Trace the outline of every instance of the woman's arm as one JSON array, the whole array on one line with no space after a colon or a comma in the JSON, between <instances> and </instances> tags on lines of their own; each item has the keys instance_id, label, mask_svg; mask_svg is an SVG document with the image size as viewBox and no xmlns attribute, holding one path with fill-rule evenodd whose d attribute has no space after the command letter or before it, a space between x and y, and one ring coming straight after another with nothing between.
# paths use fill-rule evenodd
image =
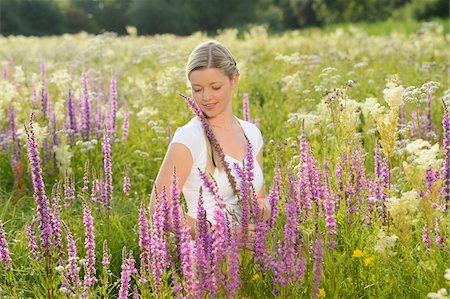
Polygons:
<instances>
[{"instance_id":1,"label":"woman's arm","mask_svg":"<svg viewBox=\"0 0 450 299\"><path fill-rule=\"evenodd\" d=\"M158 174L155 181L151 196L150 205L150 217L152 217L154 209L154 202L156 197L155 190L155 186L158 193L162 193L163 187L166 191L169 207L171 207L172 203L170 195L170 188L173 174L175 169L178 180L178 188L180 192L191 170L193 163L192 155L187 147L180 143L172 143L169 147ZM190 234L194 237L196 228L196 219L185 214L186 223L190 228Z\"/></svg>"}]
</instances>

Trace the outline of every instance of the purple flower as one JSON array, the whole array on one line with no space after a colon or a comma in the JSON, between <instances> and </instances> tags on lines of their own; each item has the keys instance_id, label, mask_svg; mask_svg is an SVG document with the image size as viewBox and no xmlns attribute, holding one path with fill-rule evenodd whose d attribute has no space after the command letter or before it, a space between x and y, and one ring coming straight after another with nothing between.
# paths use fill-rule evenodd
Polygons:
<instances>
[{"instance_id":1,"label":"purple flower","mask_svg":"<svg viewBox=\"0 0 450 299\"><path fill-rule=\"evenodd\" d=\"M150 257L151 253L150 250L151 242L149 232L149 225L147 217L147 210L145 206L144 202L142 199L141 204L139 211L139 244L141 252L140 257L141 262L140 269L140 277L141 275L140 282L144 284L147 280L147 272L150 267Z\"/></svg>"},{"instance_id":2,"label":"purple flower","mask_svg":"<svg viewBox=\"0 0 450 299\"><path fill-rule=\"evenodd\" d=\"M103 245L103 254L102 261L103 271L106 272L109 268L111 260L111 254L109 254L108 245L107 246L107 241L105 238Z\"/></svg>"},{"instance_id":3,"label":"purple flower","mask_svg":"<svg viewBox=\"0 0 450 299\"><path fill-rule=\"evenodd\" d=\"M228 269L227 282L225 288L228 298L235 298L239 289L239 260L238 245L238 241L239 235L238 237L237 226L235 222L232 229L232 233L230 243L228 258L228 262L227 271Z\"/></svg>"},{"instance_id":4,"label":"purple flower","mask_svg":"<svg viewBox=\"0 0 450 299\"><path fill-rule=\"evenodd\" d=\"M450 208L450 112L448 107L446 107L444 116L442 121L443 131L443 139L444 159L443 176L442 193L445 200L445 208L444 212Z\"/></svg>"},{"instance_id":5,"label":"purple flower","mask_svg":"<svg viewBox=\"0 0 450 299\"><path fill-rule=\"evenodd\" d=\"M115 136L116 131L117 127L116 120L116 116L118 108L118 97L117 84L117 80L113 78L110 83L110 106L111 104L110 111L109 119L110 123L110 132L112 136Z\"/></svg>"},{"instance_id":6,"label":"purple flower","mask_svg":"<svg viewBox=\"0 0 450 299\"><path fill-rule=\"evenodd\" d=\"M206 216L206 212L203 206L202 185L200 187L197 210L197 225L195 239L195 252L196 270L195 293L195 298L203 298L211 285L215 285L214 281L214 277L211 273L211 258L210 251L212 254L212 238L208 231L208 224Z\"/></svg>"},{"instance_id":7,"label":"purple flower","mask_svg":"<svg viewBox=\"0 0 450 299\"><path fill-rule=\"evenodd\" d=\"M103 159L105 179L105 190L104 197L103 199L106 206L106 207L111 208L112 204L113 194L112 195L113 185L112 171L111 152L111 147L109 135L107 131L108 130L105 130L103 138Z\"/></svg>"},{"instance_id":8,"label":"purple flower","mask_svg":"<svg viewBox=\"0 0 450 299\"><path fill-rule=\"evenodd\" d=\"M314 272L313 283L312 297L317 298L318 296L320 286L322 278L323 264L322 266L323 258L323 240L321 235L319 231L317 231L317 238L315 242L313 251L314 257L313 274Z\"/></svg>"},{"instance_id":9,"label":"purple flower","mask_svg":"<svg viewBox=\"0 0 450 299\"><path fill-rule=\"evenodd\" d=\"M11 260L9 251L8 247L8 243L6 237L6 235L3 228L3 224L0 220L0 262L4 262L5 264L5 269L6 271L10 270L10 264L12 260Z\"/></svg>"},{"instance_id":10,"label":"purple flower","mask_svg":"<svg viewBox=\"0 0 450 299\"><path fill-rule=\"evenodd\" d=\"M122 254L121 277L121 285L118 298L121 299L126 299L128 298L128 294L129 284L131 280L131 275L137 272L135 268L135 261L132 255L132 254L131 250L127 259L126 254L125 247L124 246Z\"/></svg>"},{"instance_id":11,"label":"purple flower","mask_svg":"<svg viewBox=\"0 0 450 299\"><path fill-rule=\"evenodd\" d=\"M53 210L52 219L52 227L54 238L54 244L58 251L58 255L62 257L64 256L62 240L61 234L62 232L61 226L60 211L60 185L59 183L55 185L54 186L52 192L52 206Z\"/></svg>"},{"instance_id":12,"label":"purple flower","mask_svg":"<svg viewBox=\"0 0 450 299\"><path fill-rule=\"evenodd\" d=\"M181 251L180 253L181 247L181 217L180 196L180 192L178 188L178 178L175 173L175 168L172 176L170 189L171 205L171 209L172 231L174 234L174 241L176 248L176 253L178 258L181 258Z\"/></svg>"},{"instance_id":13,"label":"purple flower","mask_svg":"<svg viewBox=\"0 0 450 299\"><path fill-rule=\"evenodd\" d=\"M246 91L243 95L243 110L244 120L247 121L251 122L249 111L249 97L247 92Z\"/></svg>"},{"instance_id":14,"label":"purple flower","mask_svg":"<svg viewBox=\"0 0 450 299\"><path fill-rule=\"evenodd\" d=\"M75 106L73 99L72 91L70 90L68 91L67 100L67 110L69 122L69 127L72 135L73 134L77 132Z\"/></svg>"},{"instance_id":15,"label":"purple flower","mask_svg":"<svg viewBox=\"0 0 450 299\"><path fill-rule=\"evenodd\" d=\"M214 222L212 226L213 238L213 245L212 243L213 252L212 256L213 256L212 262L215 278L217 283L223 282L225 278L221 270L222 268L222 264L225 258L225 254L227 247L227 243L228 243L226 239L228 234L227 229L228 225L228 221L225 215L224 206L223 201L218 192L217 186L214 181L209 178L204 172L199 169L198 170L204 186L206 187L211 194L213 194L216 206L213 212L213 216ZM218 286L216 285L211 287L211 298L217 295Z\"/></svg>"},{"instance_id":16,"label":"purple flower","mask_svg":"<svg viewBox=\"0 0 450 299\"><path fill-rule=\"evenodd\" d=\"M41 234L42 247L44 248L44 256L50 256L50 251L52 231L51 220L51 212L49 206L49 201L45 193L45 187L42 175L41 161L39 157L38 145L36 144L34 132L32 124L33 118L32 114L30 121L30 129L28 130L25 125L28 142L28 155L31 166L31 170L35 199L37 207L36 209L39 220L39 227Z\"/></svg>"},{"instance_id":17,"label":"purple flower","mask_svg":"<svg viewBox=\"0 0 450 299\"><path fill-rule=\"evenodd\" d=\"M152 218L152 225L150 234L151 240L151 268L153 277L155 292L159 294L162 281L162 276L166 268L170 266L169 257L170 259L169 250L169 246L166 233L167 219L166 209L167 203L167 196L164 188L163 191L155 198L154 210Z\"/></svg>"},{"instance_id":18,"label":"purple flower","mask_svg":"<svg viewBox=\"0 0 450 299\"><path fill-rule=\"evenodd\" d=\"M130 178L128 174L128 169L126 169L124 177L123 186L124 195L129 196L129 194L131 186L130 182Z\"/></svg>"},{"instance_id":19,"label":"purple flower","mask_svg":"<svg viewBox=\"0 0 450 299\"><path fill-rule=\"evenodd\" d=\"M89 296L89 290L92 285L96 282L95 273L96 275L95 260L95 240L93 219L89 208L86 202L83 202L83 221L85 228L85 245L86 251L84 268L85 272L84 279L84 290L83 297Z\"/></svg>"},{"instance_id":20,"label":"purple flower","mask_svg":"<svg viewBox=\"0 0 450 299\"><path fill-rule=\"evenodd\" d=\"M66 235L67 241L68 265L67 270L63 270L63 275L66 286L66 288L69 287L73 292L79 290L81 286L81 282L79 278L79 272L80 268L78 265L78 261L76 244L73 238L71 231L66 227L67 233Z\"/></svg>"},{"instance_id":21,"label":"purple flower","mask_svg":"<svg viewBox=\"0 0 450 299\"><path fill-rule=\"evenodd\" d=\"M29 225L26 225L26 230L28 241L28 245L35 259L35 260L39 260L40 256L39 247L38 247L36 238L35 233L33 228L33 224Z\"/></svg>"},{"instance_id":22,"label":"purple flower","mask_svg":"<svg viewBox=\"0 0 450 299\"><path fill-rule=\"evenodd\" d=\"M185 279L184 284L184 290L186 291L187 297L193 297L194 295L195 282L194 279L194 268L193 263L191 241L191 237L189 233L189 227L185 226L181 229L181 247L180 252L181 258L182 272Z\"/></svg>"},{"instance_id":23,"label":"purple flower","mask_svg":"<svg viewBox=\"0 0 450 299\"><path fill-rule=\"evenodd\" d=\"M83 72L82 77L82 98L81 105L82 109L81 111L82 115L81 120L82 128L82 132L84 140L88 140L90 135L90 120L91 106L89 98L89 90L88 85L87 74Z\"/></svg>"},{"instance_id":24,"label":"purple flower","mask_svg":"<svg viewBox=\"0 0 450 299\"><path fill-rule=\"evenodd\" d=\"M84 173L84 179L82 191L83 193L88 194L89 188L89 182L90 184L89 177L89 160L86 160L85 164Z\"/></svg>"},{"instance_id":25,"label":"purple flower","mask_svg":"<svg viewBox=\"0 0 450 299\"><path fill-rule=\"evenodd\" d=\"M274 175L272 186L269 193L268 198L268 200L271 206L271 213L269 221L269 226L272 228L277 218L280 211L278 204L280 197L281 186L282 180L280 166L281 165L277 164L275 172L275 177Z\"/></svg>"},{"instance_id":26,"label":"purple flower","mask_svg":"<svg viewBox=\"0 0 450 299\"><path fill-rule=\"evenodd\" d=\"M422 240L425 244L428 251L429 250L430 252L431 248L431 239L430 239L428 226L425 224L423 229L423 233Z\"/></svg>"},{"instance_id":27,"label":"purple flower","mask_svg":"<svg viewBox=\"0 0 450 299\"><path fill-rule=\"evenodd\" d=\"M129 122L129 113L127 110L124 114L123 124L122 131L122 138L121 140L124 144L127 139L129 132L130 123Z\"/></svg>"},{"instance_id":28,"label":"purple flower","mask_svg":"<svg viewBox=\"0 0 450 299\"><path fill-rule=\"evenodd\" d=\"M441 249L446 248L445 239L445 237L441 234L440 227L440 220L439 218L435 218L435 226L434 228L436 236L436 243Z\"/></svg>"}]
</instances>

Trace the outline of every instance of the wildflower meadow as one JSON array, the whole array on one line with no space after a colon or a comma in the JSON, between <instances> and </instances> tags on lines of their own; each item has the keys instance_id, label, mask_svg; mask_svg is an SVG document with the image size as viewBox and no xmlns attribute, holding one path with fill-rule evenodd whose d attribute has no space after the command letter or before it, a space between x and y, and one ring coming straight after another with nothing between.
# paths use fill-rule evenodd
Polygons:
<instances>
[{"instance_id":1,"label":"wildflower meadow","mask_svg":"<svg viewBox=\"0 0 450 299\"><path fill-rule=\"evenodd\" d=\"M393 31L387 34L372 34L353 26L326 31L309 30L270 35L264 27L254 27L243 33L229 29L212 36L199 33L184 37L172 35L138 36L131 30L128 36L79 34L37 38L17 36L0 37L0 298L448 298L450 291L450 68L448 52L449 34L437 23L425 23L414 32ZM196 235L189 234L179 210L186 208L174 174L171 187L160 191L152 215L149 210L150 196L155 178L174 131L197 115L184 69L190 50L207 39L217 39L234 53L240 72L239 88L233 96L233 110L238 117L255 123L264 135L264 186L271 206L270 221L263 221L251 184L254 161L248 156L239 172L243 180L238 195L243 212L243 233L238 233L235 220L227 217L216 184L202 172L203 185L199 192ZM213 226L209 231L201 197L207 192L214 194L216 206ZM257 228L251 237L245 229L251 224ZM167 201L168 193L172 199L171 207Z\"/></svg>"}]
</instances>

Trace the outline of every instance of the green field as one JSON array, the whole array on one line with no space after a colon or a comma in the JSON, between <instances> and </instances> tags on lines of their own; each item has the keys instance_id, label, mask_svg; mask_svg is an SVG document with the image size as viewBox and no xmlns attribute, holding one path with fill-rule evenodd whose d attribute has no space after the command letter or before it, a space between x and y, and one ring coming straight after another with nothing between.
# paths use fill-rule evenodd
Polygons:
<instances>
[{"instance_id":1,"label":"green field","mask_svg":"<svg viewBox=\"0 0 450 299\"><path fill-rule=\"evenodd\" d=\"M251 119L257 119L264 138L264 170L266 193L270 192L277 166L281 171L281 188L278 204L280 211L274 226L266 231L264 247L271 262L255 263L253 251L240 251L237 298L422 298L443 288L450 290L450 254L450 219L445 188L449 188L448 171L449 151L443 148L444 140L449 142L450 132L443 129L444 105L450 106L449 30L438 23L415 24L396 29L355 25L318 30L294 31L270 36L264 27L255 27L244 33L229 29L213 37L199 33L186 37L164 35L149 37L107 33L97 36L82 34L53 37L0 37L1 78L0 83L0 217L10 253L10 270L0 255L0 298L47 298L80 297L85 286L88 298L117 298L121 284L122 252L132 251L137 271L131 277L129 292L142 297L195 297L188 286L189 281L180 269L182 261L178 260L164 270L161 285L150 271L146 274L141 271L139 212L140 203L148 206L153 183L167 148L169 135L194 116L178 93L191 95L184 68L189 53L200 42L214 38L231 50L238 63L240 82L233 100L234 114L243 119L242 103L244 92L249 94ZM41 217L37 214L24 124L29 127L31 112L47 196L51 201L58 193L61 198L62 248L51 245L48 253L42 244ZM103 152L105 120L114 108L110 86L111 79L117 79L117 130L111 134L112 204L110 208L92 199L93 181L105 178ZM86 286L84 280L86 255L83 199L94 220L96 283ZM64 273L68 268L67 235L70 230L76 243L80 285L64 287ZM71 90L79 133L71 134L67 98ZM82 114L85 96L90 105L90 130L87 137L82 132ZM37 260L30 248L26 225L32 225L37 237ZM218 290L217 297L226 297L230 268L224 262L222 270L225 280ZM108 270L101 264L105 239L112 259ZM295 243L286 241L286 231L295 218ZM336 218L336 236L331 235L325 216ZM132 185L128 195L122 190L126 173ZM300 208L291 219L285 211L295 203ZM282 261L287 257L293 258L298 268L292 269ZM86 161L88 165L88 192L83 191ZM123 123L129 114L129 134L124 137ZM167 234L171 256L175 254L172 235ZM10 111L14 114L16 136L12 135ZM324 244L321 258L317 255L322 240ZM65 190L74 190L73 201ZM74 293L66 295L63 291L71 287ZM146 275L150 281L144 284L140 279ZM333 206L333 211L325 209L327 204ZM177 293L176 282L183 290ZM335 241L335 249L327 245ZM50 203L55 214L56 205Z\"/></svg>"}]
</instances>

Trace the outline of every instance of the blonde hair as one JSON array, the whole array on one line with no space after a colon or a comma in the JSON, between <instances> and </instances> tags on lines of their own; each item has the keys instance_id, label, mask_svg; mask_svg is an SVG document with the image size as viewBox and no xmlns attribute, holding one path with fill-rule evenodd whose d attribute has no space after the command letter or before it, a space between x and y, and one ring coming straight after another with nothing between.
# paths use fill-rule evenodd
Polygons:
<instances>
[{"instance_id":1,"label":"blonde hair","mask_svg":"<svg viewBox=\"0 0 450 299\"><path fill-rule=\"evenodd\" d=\"M186 68L186 75L188 79L192 71L213 68L221 69L227 77L232 80L234 75L239 72L235 59L229 50L217 41L212 40L200 44L196 47L194 49L189 56ZM210 141L205 134L207 149L206 172L212 174L217 167L222 172L222 166L219 162L219 156L213 148Z\"/></svg>"}]
</instances>

